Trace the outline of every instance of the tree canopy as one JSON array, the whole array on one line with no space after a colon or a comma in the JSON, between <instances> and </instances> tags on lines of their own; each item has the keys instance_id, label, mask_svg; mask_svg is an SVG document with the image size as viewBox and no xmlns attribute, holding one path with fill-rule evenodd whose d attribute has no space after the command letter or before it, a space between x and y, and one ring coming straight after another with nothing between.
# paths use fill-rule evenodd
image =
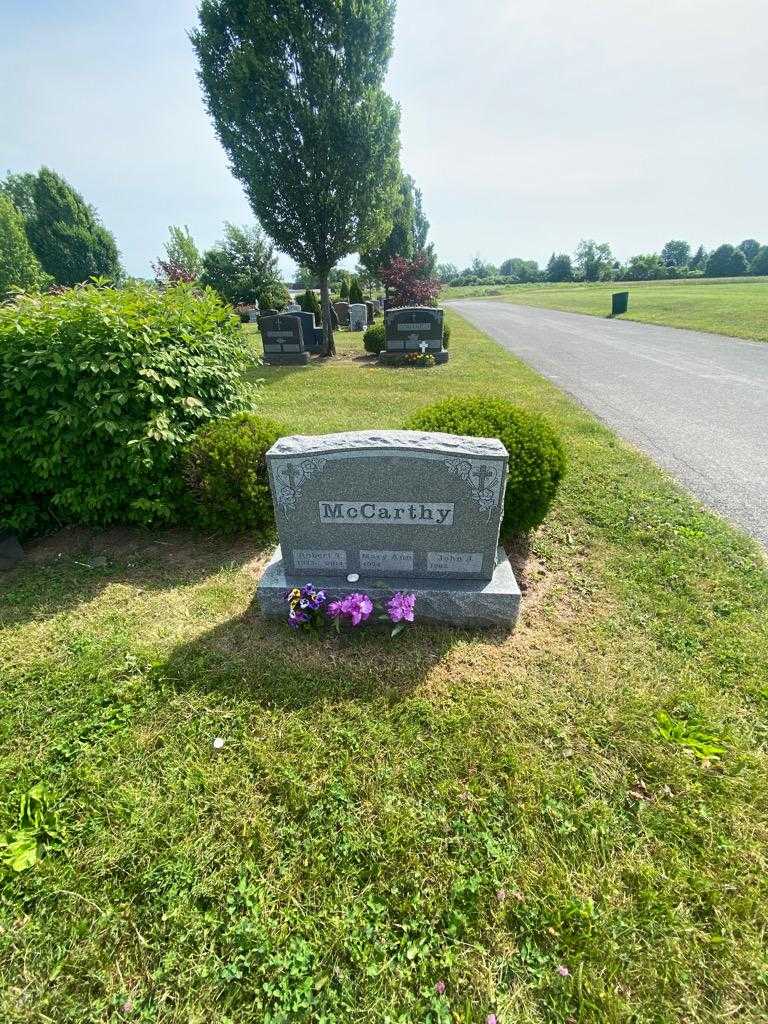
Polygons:
<instances>
[{"instance_id":1,"label":"tree canopy","mask_svg":"<svg viewBox=\"0 0 768 1024\"><path fill-rule=\"evenodd\" d=\"M195 242L187 226L182 227L171 225L169 229L169 238L164 247L164 258L160 258L153 266L158 282L162 284L169 283L192 282L198 279L202 271L202 258Z\"/></svg>"},{"instance_id":2,"label":"tree canopy","mask_svg":"<svg viewBox=\"0 0 768 1024\"><path fill-rule=\"evenodd\" d=\"M207 106L236 177L242 182L257 218L280 249L320 279L328 355L333 351L328 276L335 264L351 253L371 250L387 235L398 194L399 144L399 110L382 86L391 53L395 0L203 0L199 12L199 27L192 35Z\"/></svg>"},{"instance_id":3,"label":"tree canopy","mask_svg":"<svg viewBox=\"0 0 768 1024\"><path fill-rule=\"evenodd\" d=\"M242 227L226 223L223 239L203 255L201 283L210 286L228 301L234 304L253 304L258 302L262 308L280 308L288 302L288 291L279 279L274 249L257 225Z\"/></svg>"},{"instance_id":4,"label":"tree canopy","mask_svg":"<svg viewBox=\"0 0 768 1024\"><path fill-rule=\"evenodd\" d=\"M43 166L37 175L11 175L5 186L10 194L19 196L25 216L26 232L31 245L43 269L60 285L73 285L100 276L116 279L121 275L118 250L113 236L100 222L94 208L56 172Z\"/></svg>"},{"instance_id":5,"label":"tree canopy","mask_svg":"<svg viewBox=\"0 0 768 1024\"><path fill-rule=\"evenodd\" d=\"M9 197L4 191L0 191L0 303L12 288L20 288L26 290L38 288L45 282L45 276L27 238L23 217Z\"/></svg>"}]
</instances>

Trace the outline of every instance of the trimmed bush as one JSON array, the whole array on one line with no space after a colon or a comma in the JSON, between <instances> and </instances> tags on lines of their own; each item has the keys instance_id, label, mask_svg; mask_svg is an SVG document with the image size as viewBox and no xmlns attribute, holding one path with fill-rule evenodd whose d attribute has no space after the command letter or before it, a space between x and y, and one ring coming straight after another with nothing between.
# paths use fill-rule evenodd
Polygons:
<instances>
[{"instance_id":1,"label":"trimmed bush","mask_svg":"<svg viewBox=\"0 0 768 1024\"><path fill-rule=\"evenodd\" d=\"M366 329L363 338L364 349L369 353L378 354L385 349L385 324L383 320L375 323Z\"/></svg>"},{"instance_id":2,"label":"trimmed bush","mask_svg":"<svg viewBox=\"0 0 768 1024\"><path fill-rule=\"evenodd\" d=\"M40 296L24 296L17 303L0 308L0 527L26 534L59 524L106 525L114 523L147 524L176 520L184 490L178 461L183 447L205 421L237 412L246 405L240 383L246 359L239 318L209 289L201 294L185 285L159 290L142 284L119 289L88 286Z\"/></svg>"},{"instance_id":3,"label":"trimmed bush","mask_svg":"<svg viewBox=\"0 0 768 1024\"><path fill-rule=\"evenodd\" d=\"M277 423L254 414L244 413L208 424L199 431L186 450L184 460L184 476L196 501L197 519L203 527L221 533L255 532L261 535L274 529L274 515L265 456L266 452L286 431Z\"/></svg>"},{"instance_id":4,"label":"trimmed bush","mask_svg":"<svg viewBox=\"0 0 768 1024\"><path fill-rule=\"evenodd\" d=\"M519 408L506 400L489 398L451 398L424 408L407 423L409 429L441 432L463 435L498 438L509 451L509 476L507 484L502 532L506 534L526 532L537 527L545 518L565 470L565 453L559 437L546 420Z\"/></svg>"}]
</instances>

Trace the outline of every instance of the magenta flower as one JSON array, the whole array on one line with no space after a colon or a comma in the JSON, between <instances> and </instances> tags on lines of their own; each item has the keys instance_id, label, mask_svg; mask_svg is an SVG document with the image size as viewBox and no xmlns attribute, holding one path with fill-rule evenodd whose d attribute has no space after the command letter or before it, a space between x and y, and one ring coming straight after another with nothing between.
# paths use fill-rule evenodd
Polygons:
<instances>
[{"instance_id":1,"label":"magenta flower","mask_svg":"<svg viewBox=\"0 0 768 1024\"><path fill-rule=\"evenodd\" d=\"M435 985L435 991L438 996L444 995L446 988L446 983L440 979Z\"/></svg>"},{"instance_id":2,"label":"magenta flower","mask_svg":"<svg viewBox=\"0 0 768 1024\"><path fill-rule=\"evenodd\" d=\"M387 609L390 620L394 623L403 621L414 622L414 611L416 598L414 594L405 594L398 591L387 603Z\"/></svg>"},{"instance_id":3,"label":"magenta flower","mask_svg":"<svg viewBox=\"0 0 768 1024\"><path fill-rule=\"evenodd\" d=\"M342 600L335 600L330 603L327 608L327 613L330 618L337 618L341 616L343 612L343 604Z\"/></svg>"},{"instance_id":4,"label":"magenta flower","mask_svg":"<svg viewBox=\"0 0 768 1024\"><path fill-rule=\"evenodd\" d=\"M373 604L371 600L367 595L356 593L348 596L342 601L342 613L345 617L349 618L353 626L357 626L368 619L372 613L373 609Z\"/></svg>"},{"instance_id":5,"label":"magenta flower","mask_svg":"<svg viewBox=\"0 0 768 1024\"><path fill-rule=\"evenodd\" d=\"M563 965L559 965L556 969L556 972L562 977L568 977L570 974L568 967Z\"/></svg>"},{"instance_id":6,"label":"magenta flower","mask_svg":"<svg viewBox=\"0 0 768 1024\"><path fill-rule=\"evenodd\" d=\"M486 1024L497 1024L497 1016L493 1013L489 1013L486 1019Z\"/></svg>"}]
</instances>

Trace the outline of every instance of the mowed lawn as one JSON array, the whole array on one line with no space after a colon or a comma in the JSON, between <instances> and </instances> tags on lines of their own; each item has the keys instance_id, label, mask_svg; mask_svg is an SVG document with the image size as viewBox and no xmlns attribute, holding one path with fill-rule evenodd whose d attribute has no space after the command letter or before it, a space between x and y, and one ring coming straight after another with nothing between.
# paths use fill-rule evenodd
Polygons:
<instances>
[{"instance_id":1,"label":"mowed lawn","mask_svg":"<svg viewBox=\"0 0 768 1024\"><path fill-rule=\"evenodd\" d=\"M239 1024L247 1022L483 1022L494 1012L500 1024L763 1022L768 1014L765 925L768 903L768 568L759 549L681 492L660 471L519 362L453 315L452 362L430 370L383 369L360 357L360 336L340 335L343 357L302 370L261 368L263 409L293 432L397 426L425 402L450 394L501 395L549 417L565 435L569 473L548 521L528 542L509 546L525 593L521 622L512 635L416 629L394 641L376 635L304 636L260 619L251 602L267 549L249 538L225 540L178 532L65 532L32 546L28 565L0 581L0 832L17 828L19 796L43 782L61 841L45 841L34 868L0 875L0 1021L68 1024L109 1021Z\"/></svg>"},{"instance_id":2,"label":"mowed lawn","mask_svg":"<svg viewBox=\"0 0 768 1024\"><path fill-rule=\"evenodd\" d=\"M443 289L440 298L481 297L490 292L496 293L488 297L498 300L607 317L611 312L611 293L628 290L630 295L628 312L623 318L768 342L768 278L761 278L701 279L658 282L622 282L589 284L521 285L502 287L460 287Z\"/></svg>"}]
</instances>

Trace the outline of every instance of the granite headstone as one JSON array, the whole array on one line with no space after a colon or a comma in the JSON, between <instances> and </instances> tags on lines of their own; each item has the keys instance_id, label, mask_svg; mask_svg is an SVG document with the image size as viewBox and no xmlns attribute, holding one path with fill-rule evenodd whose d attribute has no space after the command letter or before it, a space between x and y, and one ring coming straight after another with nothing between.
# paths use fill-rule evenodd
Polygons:
<instances>
[{"instance_id":1,"label":"granite headstone","mask_svg":"<svg viewBox=\"0 0 768 1024\"><path fill-rule=\"evenodd\" d=\"M340 301L333 304L337 314L340 326L349 326L350 322L350 304L345 301Z\"/></svg>"},{"instance_id":2,"label":"granite headstone","mask_svg":"<svg viewBox=\"0 0 768 1024\"><path fill-rule=\"evenodd\" d=\"M433 356L436 362L443 363L448 360L448 353L443 347L443 320L444 312L441 308L427 307L404 307L388 310L385 314L385 349L379 357L382 362L398 362L405 354L414 353Z\"/></svg>"},{"instance_id":3,"label":"granite headstone","mask_svg":"<svg viewBox=\"0 0 768 1024\"><path fill-rule=\"evenodd\" d=\"M367 306L363 303L352 303L349 308L350 322L350 329L353 331L363 331L367 326Z\"/></svg>"},{"instance_id":4,"label":"granite headstone","mask_svg":"<svg viewBox=\"0 0 768 1024\"><path fill-rule=\"evenodd\" d=\"M259 587L259 602L266 615L285 615L283 598L286 588L311 581L337 597L363 589L373 597L405 589L417 593L422 620L466 625L513 624L517 615L520 593L499 539L507 472L507 452L499 440L421 432L380 430L315 436L282 437L266 454L280 543Z\"/></svg>"},{"instance_id":5,"label":"granite headstone","mask_svg":"<svg viewBox=\"0 0 768 1024\"><path fill-rule=\"evenodd\" d=\"M272 365L306 365L310 359L304 345L302 323L298 316L291 314L278 314L273 316L260 316L258 323L263 342L265 363Z\"/></svg>"}]
</instances>

